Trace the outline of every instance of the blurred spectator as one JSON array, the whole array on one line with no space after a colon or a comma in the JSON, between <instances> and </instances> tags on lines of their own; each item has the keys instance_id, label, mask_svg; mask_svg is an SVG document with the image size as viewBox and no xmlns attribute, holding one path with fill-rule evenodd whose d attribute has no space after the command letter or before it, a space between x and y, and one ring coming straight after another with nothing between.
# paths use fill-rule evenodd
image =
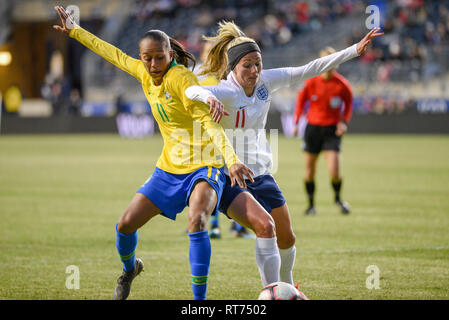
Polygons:
<instances>
[{"instance_id":1,"label":"blurred spectator","mask_svg":"<svg viewBox=\"0 0 449 320\"><path fill-rule=\"evenodd\" d=\"M63 82L61 78L54 78L49 74L46 78L44 84L41 89L41 93L42 97L46 99L50 103L52 107L52 115L63 115L68 113L69 107L71 102L69 97L64 93Z\"/></svg>"},{"instance_id":2,"label":"blurred spectator","mask_svg":"<svg viewBox=\"0 0 449 320\"><path fill-rule=\"evenodd\" d=\"M144 32L151 28L159 28L180 40L187 50L198 56L201 49L201 35L210 35L216 32L217 22L224 19L235 21L243 31L253 38L264 48L288 46L291 41L305 32L309 33L318 32L325 26L330 25L353 14L359 16L366 15L365 9L373 1L363 0L279 0L275 1L263 0L247 0L241 1L221 0L212 2L204 0L135 0L135 10L129 18L118 40L114 44L132 56L138 58L138 49L135 44ZM366 81L377 81L379 77L383 81L411 81L415 82L428 79L449 67L449 1L395 0L397 1L383 1L381 23L386 35L373 42L372 48L360 59L352 63L355 70L361 67L356 65L362 63L370 67ZM348 45L359 41L365 33L358 26L348 38ZM433 59L442 53L439 58Z\"/></svg>"},{"instance_id":3,"label":"blurred spectator","mask_svg":"<svg viewBox=\"0 0 449 320\"><path fill-rule=\"evenodd\" d=\"M388 1L388 11L383 22L385 35L382 39L373 42L372 50L360 60L360 64L377 60L382 62L372 66L378 70L374 73L377 77L368 80L385 82L390 81L409 81L413 82L426 81L438 74L449 69L449 1L417 1ZM358 31L353 36L351 40L359 36Z\"/></svg>"},{"instance_id":4,"label":"blurred spectator","mask_svg":"<svg viewBox=\"0 0 449 320\"><path fill-rule=\"evenodd\" d=\"M356 99L354 106L354 113L361 114L367 114L390 115L394 114L417 113L417 101L413 99L408 98L404 96L368 96L366 95L361 98Z\"/></svg>"},{"instance_id":5,"label":"blurred spectator","mask_svg":"<svg viewBox=\"0 0 449 320\"><path fill-rule=\"evenodd\" d=\"M79 90L75 88L71 90L70 95L70 99L69 103L68 112L69 115L78 116L81 114L82 102L81 96Z\"/></svg>"}]
</instances>

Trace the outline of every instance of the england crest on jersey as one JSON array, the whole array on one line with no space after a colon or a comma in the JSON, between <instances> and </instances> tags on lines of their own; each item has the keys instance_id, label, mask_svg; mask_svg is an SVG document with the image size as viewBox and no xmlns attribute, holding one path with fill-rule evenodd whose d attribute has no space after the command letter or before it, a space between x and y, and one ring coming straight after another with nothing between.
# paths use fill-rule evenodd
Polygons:
<instances>
[{"instance_id":1,"label":"england crest on jersey","mask_svg":"<svg viewBox=\"0 0 449 320\"><path fill-rule=\"evenodd\" d=\"M261 85L261 86L257 88L256 94L257 98L263 101L267 100L268 96L268 91L265 85Z\"/></svg>"}]
</instances>

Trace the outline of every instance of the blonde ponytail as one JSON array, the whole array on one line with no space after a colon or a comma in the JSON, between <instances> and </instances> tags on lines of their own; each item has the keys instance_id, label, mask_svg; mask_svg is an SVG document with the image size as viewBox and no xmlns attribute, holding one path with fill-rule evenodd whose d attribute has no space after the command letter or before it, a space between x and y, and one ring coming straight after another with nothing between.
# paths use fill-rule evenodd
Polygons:
<instances>
[{"instance_id":1,"label":"blonde ponytail","mask_svg":"<svg viewBox=\"0 0 449 320\"><path fill-rule=\"evenodd\" d=\"M252 39L247 37L239 28L239 27L232 22L221 21L218 25L219 26L218 33L216 36L209 37L203 36L203 40L214 42L201 69L200 75L212 75L221 80L226 78L228 71L228 60L227 51L234 46L246 42L256 42Z\"/></svg>"}]
</instances>

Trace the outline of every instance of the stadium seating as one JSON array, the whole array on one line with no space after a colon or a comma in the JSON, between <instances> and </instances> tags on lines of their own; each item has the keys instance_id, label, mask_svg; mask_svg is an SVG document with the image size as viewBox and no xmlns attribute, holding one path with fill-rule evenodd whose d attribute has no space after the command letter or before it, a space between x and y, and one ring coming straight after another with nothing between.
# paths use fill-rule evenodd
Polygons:
<instances>
[{"instance_id":1,"label":"stadium seating","mask_svg":"<svg viewBox=\"0 0 449 320\"><path fill-rule=\"evenodd\" d=\"M103 39L115 45L131 56L138 58L138 40L148 29L160 29L181 42L189 51L198 56L202 45L201 36L215 33L218 20L234 20L247 35L255 39L263 49L264 68L300 65L316 58L319 50L326 44L340 50L361 39L366 29L365 22L369 14L365 10L369 4L376 4L382 9L381 25L386 34L375 41L364 57L342 64L338 69L354 86L354 95L375 101L381 101L384 106L380 110L390 110L388 101L394 101L394 105L404 105L416 107L418 99L446 96L449 79L449 1L423 0L390 1L382 0L373 1L359 0L287 0L269 1L245 0L241 1L229 0L210 1L202 0L134 0L125 2L96 0L92 1L79 1L81 12L81 23L89 29L93 21L102 21L102 28L93 31ZM110 87L115 92L123 94L125 99L146 100L132 77L120 71L91 52L85 51L81 57L75 55L70 59L76 59L81 66L82 81L84 98L88 100L111 100ZM17 3L14 10L32 12L40 19L54 19L55 15L47 1L33 0ZM280 104L272 104L283 112L291 112L296 90L303 84L299 83L291 92L281 92ZM363 112L370 112L374 108L366 107ZM399 111L405 108L392 108Z\"/></svg>"}]
</instances>

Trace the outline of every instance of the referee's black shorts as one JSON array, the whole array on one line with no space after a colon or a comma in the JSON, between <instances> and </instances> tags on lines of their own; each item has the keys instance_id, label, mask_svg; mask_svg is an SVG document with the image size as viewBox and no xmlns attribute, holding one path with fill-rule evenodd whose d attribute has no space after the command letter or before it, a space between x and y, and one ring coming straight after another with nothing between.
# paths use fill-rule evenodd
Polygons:
<instances>
[{"instance_id":1,"label":"referee's black shorts","mask_svg":"<svg viewBox=\"0 0 449 320\"><path fill-rule=\"evenodd\" d=\"M336 125L327 126L323 126L307 124L304 135L304 151L314 154L319 154L323 150L333 150L339 152L341 148L341 138L335 134L336 129Z\"/></svg>"}]
</instances>

